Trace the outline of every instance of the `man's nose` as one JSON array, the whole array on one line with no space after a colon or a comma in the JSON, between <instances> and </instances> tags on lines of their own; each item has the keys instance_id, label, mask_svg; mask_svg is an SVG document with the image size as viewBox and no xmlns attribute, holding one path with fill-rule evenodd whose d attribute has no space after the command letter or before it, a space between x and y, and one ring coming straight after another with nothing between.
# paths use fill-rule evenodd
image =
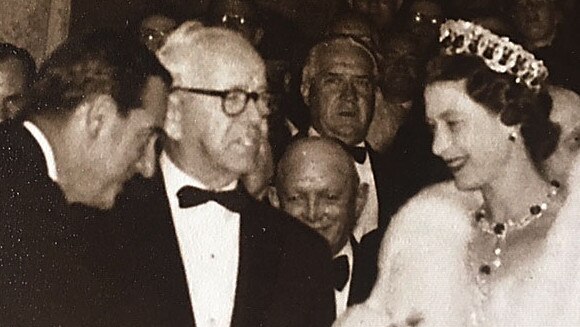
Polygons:
<instances>
[{"instance_id":1,"label":"man's nose","mask_svg":"<svg viewBox=\"0 0 580 327\"><path fill-rule=\"evenodd\" d=\"M341 91L341 97L344 99L348 99L352 100L356 99L357 95L357 90L355 86L353 81L349 80L345 80Z\"/></svg>"},{"instance_id":2,"label":"man's nose","mask_svg":"<svg viewBox=\"0 0 580 327\"><path fill-rule=\"evenodd\" d=\"M318 221L320 217L319 216L319 202L317 197L315 196L309 196L308 199L306 209L304 213L305 215L306 220L310 223L314 223Z\"/></svg>"}]
</instances>

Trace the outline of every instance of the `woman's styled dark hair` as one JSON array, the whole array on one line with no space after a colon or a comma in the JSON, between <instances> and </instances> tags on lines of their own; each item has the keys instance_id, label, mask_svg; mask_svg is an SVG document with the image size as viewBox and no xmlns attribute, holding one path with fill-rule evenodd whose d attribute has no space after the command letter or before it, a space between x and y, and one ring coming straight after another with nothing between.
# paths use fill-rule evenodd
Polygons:
<instances>
[{"instance_id":1,"label":"woman's styled dark hair","mask_svg":"<svg viewBox=\"0 0 580 327\"><path fill-rule=\"evenodd\" d=\"M537 92L515 81L515 77L506 73L502 74L492 71L479 57L464 55L455 55L451 56L442 54L432 59L427 67L426 85L441 81L453 81L466 80L466 91L470 98L482 105L492 113L499 115L502 123L508 126L520 125L520 130L528 153L533 161L537 165L551 155L556 148L560 133L560 128L550 120L550 113L552 109L552 98L544 88Z\"/></svg>"}]
</instances>

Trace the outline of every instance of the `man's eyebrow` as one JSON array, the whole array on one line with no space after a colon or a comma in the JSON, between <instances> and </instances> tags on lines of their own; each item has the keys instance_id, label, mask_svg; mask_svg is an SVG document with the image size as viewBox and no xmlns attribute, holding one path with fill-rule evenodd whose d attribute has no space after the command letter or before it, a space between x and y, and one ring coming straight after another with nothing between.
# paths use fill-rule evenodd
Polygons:
<instances>
[{"instance_id":1,"label":"man's eyebrow","mask_svg":"<svg viewBox=\"0 0 580 327\"><path fill-rule=\"evenodd\" d=\"M446 110L437 116L440 118L443 119L457 118L456 117L461 114L455 110L451 108Z\"/></svg>"}]
</instances>

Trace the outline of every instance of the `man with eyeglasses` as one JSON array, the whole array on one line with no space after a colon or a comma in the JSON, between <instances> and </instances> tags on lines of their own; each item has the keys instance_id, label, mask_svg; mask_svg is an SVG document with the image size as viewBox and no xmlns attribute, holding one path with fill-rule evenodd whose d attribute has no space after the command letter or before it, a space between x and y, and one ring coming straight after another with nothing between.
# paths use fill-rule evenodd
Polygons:
<instances>
[{"instance_id":1,"label":"man with eyeglasses","mask_svg":"<svg viewBox=\"0 0 580 327\"><path fill-rule=\"evenodd\" d=\"M152 326L330 326L334 315L334 301L331 280L331 255L328 247L320 236L284 213L255 200L245 192L239 178L254 167L270 110L264 63L250 43L237 33L220 28L202 27L197 23L186 22L170 35L157 55L175 79L169 99L165 129L167 136L160 158L160 172L153 182L135 181L138 192L130 191L123 197L118 214L124 231L124 248L128 259L122 270L124 276L131 276L129 284L123 291L125 301L114 306L119 310L136 313L137 320Z\"/></svg>"}]
</instances>

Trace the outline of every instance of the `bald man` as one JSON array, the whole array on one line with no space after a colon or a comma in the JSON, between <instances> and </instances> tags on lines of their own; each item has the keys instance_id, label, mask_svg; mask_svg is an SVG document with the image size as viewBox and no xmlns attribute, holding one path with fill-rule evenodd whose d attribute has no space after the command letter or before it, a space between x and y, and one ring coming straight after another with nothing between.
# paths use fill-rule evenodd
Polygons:
<instances>
[{"instance_id":1,"label":"bald man","mask_svg":"<svg viewBox=\"0 0 580 327\"><path fill-rule=\"evenodd\" d=\"M275 189L270 192L270 200L273 205L282 209L318 232L328 241L335 259L335 296L337 317L344 312L347 306L361 302L370 294L376 275L376 252L378 248L378 236L370 234L359 244L352 235L353 228L366 203L368 188L367 183L361 183L353 159L337 141L327 138L312 137L299 139L290 145L278 164ZM374 238L374 252L371 245Z\"/></svg>"},{"instance_id":2,"label":"bald man","mask_svg":"<svg viewBox=\"0 0 580 327\"><path fill-rule=\"evenodd\" d=\"M265 64L250 43L236 32L216 27L203 27L198 23L186 22L171 34L157 54L174 79L169 100L165 130L167 138L159 160L160 172L152 182L134 181L138 191L129 189L119 208L119 226L114 229L124 231L121 254L126 255L127 260L120 260L122 276L130 276L123 290L125 302L114 304L121 313L132 312L136 321L129 321L126 325L169 326L233 326L238 327L273 326L330 326L335 315L331 280L331 254L323 238L286 214L253 199L238 181L256 165L269 111Z\"/></svg>"}]
</instances>

